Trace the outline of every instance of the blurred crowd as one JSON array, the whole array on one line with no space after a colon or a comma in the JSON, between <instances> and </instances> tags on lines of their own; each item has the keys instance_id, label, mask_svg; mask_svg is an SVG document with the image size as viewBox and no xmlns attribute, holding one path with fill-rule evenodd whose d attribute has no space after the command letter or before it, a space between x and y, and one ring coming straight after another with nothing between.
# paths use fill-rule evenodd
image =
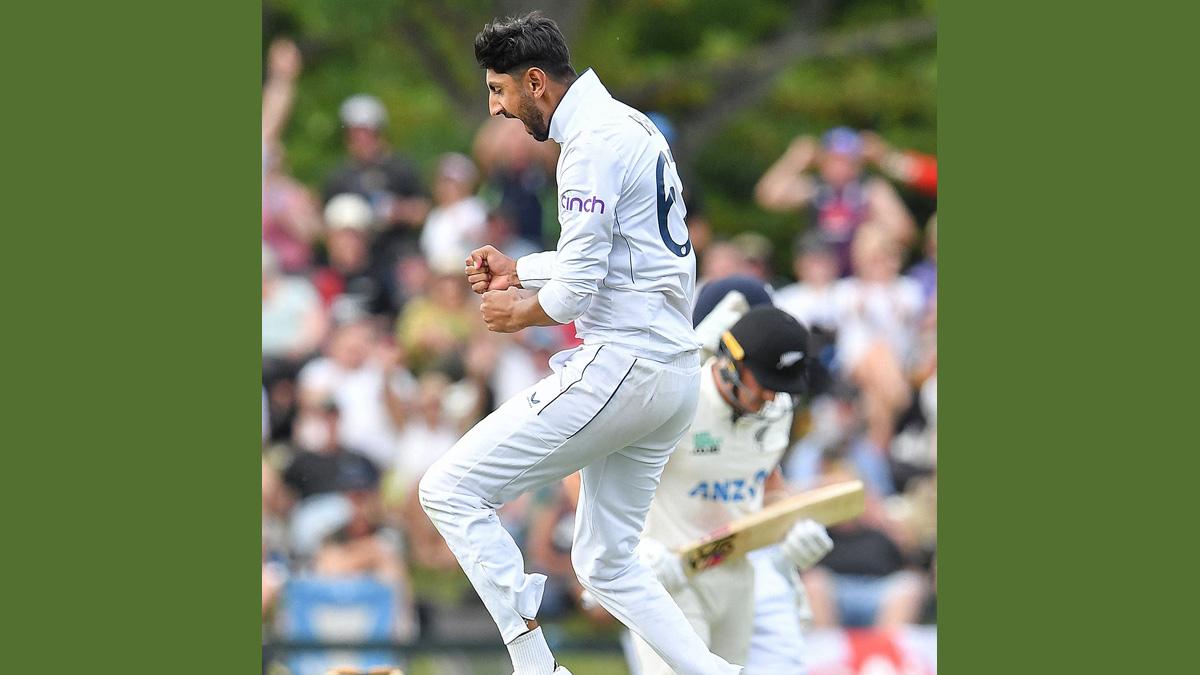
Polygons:
<instances>
[{"instance_id":1,"label":"blurred crowd","mask_svg":"<svg viewBox=\"0 0 1200 675\"><path fill-rule=\"evenodd\" d=\"M572 326L530 328L511 336L488 333L478 315L478 301L463 279L464 260L471 249L488 242L513 257L554 247L557 238L554 174L558 145L532 141L518 120L490 119L477 131L470 155L450 151L438 157L429 177L388 140L388 110L368 93L350 97L338 109L345 157L317 186L306 185L290 176L283 137L301 68L300 51L282 39L270 46L263 94L262 181L262 533L264 631L294 637L316 631L297 608L321 598L322 587L378 595L373 636L407 640L429 635L437 606L477 604L455 560L416 502L416 484L423 472L478 420L506 399L549 373L548 356L577 343ZM775 247L747 222L723 238L689 202L689 229L698 260L699 285L741 274L771 285L774 302L813 329L836 381L799 416L784 475L799 488L854 477L869 488L868 512L857 521L831 528L835 550L805 577L816 626L887 626L932 621L936 535L936 216L918 224L901 195L917 192L936 197L936 159L892 146L877 134L839 128L792 142L747 196L765 210L797 214L791 270L774 270ZM504 506L499 517L526 553L528 566L550 577L540 619L584 613L568 555L578 486L570 479Z\"/></svg>"}]
</instances>

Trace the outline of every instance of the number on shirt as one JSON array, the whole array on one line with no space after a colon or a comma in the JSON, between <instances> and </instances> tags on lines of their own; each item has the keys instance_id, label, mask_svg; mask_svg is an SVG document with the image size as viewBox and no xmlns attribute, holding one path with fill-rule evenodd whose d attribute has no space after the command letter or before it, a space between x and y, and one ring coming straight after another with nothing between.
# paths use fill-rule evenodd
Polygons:
<instances>
[{"instance_id":1,"label":"number on shirt","mask_svg":"<svg viewBox=\"0 0 1200 675\"><path fill-rule=\"evenodd\" d=\"M668 227L668 220L677 195L676 187L672 185L667 189L665 172L668 160L666 153L660 153L657 164L656 176L657 186L657 211L660 234L665 245L676 257L686 257L693 249L689 238L682 243L674 241ZM678 182L673 169L671 172L672 182Z\"/></svg>"}]
</instances>

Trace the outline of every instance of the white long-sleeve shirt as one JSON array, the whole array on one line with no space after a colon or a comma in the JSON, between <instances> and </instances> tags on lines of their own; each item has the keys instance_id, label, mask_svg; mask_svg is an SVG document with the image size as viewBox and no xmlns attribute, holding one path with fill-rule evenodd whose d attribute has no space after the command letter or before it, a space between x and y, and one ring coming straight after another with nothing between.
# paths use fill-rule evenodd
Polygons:
<instances>
[{"instance_id":1,"label":"white long-sleeve shirt","mask_svg":"<svg viewBox=\"0 0 1200 675\"><path fill-rule=\"evenodd\" d=\"M549 135L562 146L557 168L560 235L557 250L521 256L516 266L523 287L539 289L538 299L545 313L560 323L575 321L578 336L587 344L613 344L648 358L665 362L699 347L691 322L696 262L687 233L682 186L667 142L645 115L613 98L589 68L570 87L550 119Z\"/></svg>"}]
</instances>

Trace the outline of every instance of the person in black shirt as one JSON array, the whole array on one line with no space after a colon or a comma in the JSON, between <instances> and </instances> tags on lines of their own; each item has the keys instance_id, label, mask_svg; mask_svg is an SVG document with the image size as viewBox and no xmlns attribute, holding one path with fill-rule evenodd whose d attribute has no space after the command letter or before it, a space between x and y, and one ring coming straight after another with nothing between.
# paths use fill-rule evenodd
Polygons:
<instances>
[{"instance_id":1,"label":"person in black shirt","mask_svg":"<svg viewBox=\"0 0 1200 675\"><path fill-rule=\"evenodd\" d=\"M415 166L407 157L390 149L384 134L387 123L387 113L382 103L374 97L360 94L347 99L340 108L340 118L345 131L346 160L328 175L323 186L323 197L326 202L341 194L354 193L366 197L381 227L371 245L371 267L377 278L393 280L396 261L406 254L417 251L418 234L430 207ZM388 288L394 300L396 288Z\"/></svg>"},{"instance_id":2,"label":"person in black shirt","mask_svg":"<svg viewBox=\"0 0 1200 675\"><path fill-rule=\"evenodd\" d=\"M416 169L408 158L390 149L384 136L388 115L380 100L368 95L356 95L346 100L340 108L340 118L344 128L347 159L327 176L323 189L324 200L328 201L337 194L356 193L368 198L379 220L391 224L420 225L424 220L428 206Z\"/></svg>"},{"instance_id":3,"label":"person in black shirt","mask_svg":"<svg viewBox=\"0 0 1200 675\"><path fill-rule=\"evenodd\" d=\"M373 491L378 485L381 473L379 468L366 456L343 447L337 441L338 408L329 401L318 410L302 412L295 425L295 441L300 449L283 474L283 482L302 500L314 495L337 492Z\"/></svg>"},{"instance_id":4,"label":"person in black shirt","mask_svg":"<svg viewBox=\"0 0 1200 675\"><path fill-rule=\"evenodd\" d=\"M808 593L815 626L821 628L842 626L892 628L916 622L928 594L928 581L911 565L915 547L910 535L899 523L888 516L876 494L869 492L866 499L866 510L860 518L828 528L829 535L834 543L833 550L819 564L801 575ZM833 483L859 478L841 459L823 458L823 482Z\"/></svg>"}]
</instances>

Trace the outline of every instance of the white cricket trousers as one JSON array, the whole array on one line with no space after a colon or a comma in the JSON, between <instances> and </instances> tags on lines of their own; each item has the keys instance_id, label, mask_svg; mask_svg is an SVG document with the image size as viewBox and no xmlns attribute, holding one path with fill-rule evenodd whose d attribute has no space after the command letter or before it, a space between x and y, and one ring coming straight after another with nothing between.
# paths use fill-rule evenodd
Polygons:
<instances>
[{"instance_id":1,"label":"white cricket trousers","mask_svg":"<svg viewBox=\"0 0 1200 675\"><path fill-rule=\"evenodd\" d=\"M773 559L777 552L774 547L752 551L746 559L732 561L701 573L673 595L687 618L713 652L728 660L744 664L744 675L806 675L805 646L801 624L801 610L798 606L798 589L781 573ZM672 669L654 653L644 641L635 637L634 644L638 664L637 675L671 675Z\"/></svg>"},{"instance_id":2,"label":"white cricket trousers","mask_svg":"<svg viewBox=\"0 0 1200 675\"><path fill-rule=\"evenodd\" d=\"M546 576L525 573L521 552L499 521L495 509L519 495L583 470L572 550L573 565L580 582L604 608L642 638L681 675L738 674L741 669L712 654L650 570L634 554L662 469L695 413L699 386L699 355L691 351L667 364L632 355L614 344L584 346L556 354L551 360L552 374L507 402L481 421L425 473L418 488L421 504L448 544L498 626L506 644L527 631L526 620L537 617Z\"/></svg>"},{"instance_id":3,"label":"white cricket trousers","mask_svg":"<svg viewBox=\"0 0 1200 675\"><path fill-rule=\"evenodd\" d=\"M707 570L692 578L688 584L675 592L672 596L689 622L713 652L723 658L736 663L745 664L750 648L755 616L755 570L747 560L741 559ZM639 664L638 675L671 675L680 672L658 656L645 640L635 636L634 645Z\"/></svg>"},{"instance_id":4,"label":"white cricket trousers","mask_svg":"<svg viewBox=\"0 0 1200 675\"><path fill-rule=\"evenodd\" d=\"M810 618L807 597L797 575L790 579L781 572L773 557L783 554L775 546L750 552L748 558L755 570L753 633L744 671L748 675L803 675L807 673L807 648L803 633L802 620Z\"/></svg>"}]
</instances>

